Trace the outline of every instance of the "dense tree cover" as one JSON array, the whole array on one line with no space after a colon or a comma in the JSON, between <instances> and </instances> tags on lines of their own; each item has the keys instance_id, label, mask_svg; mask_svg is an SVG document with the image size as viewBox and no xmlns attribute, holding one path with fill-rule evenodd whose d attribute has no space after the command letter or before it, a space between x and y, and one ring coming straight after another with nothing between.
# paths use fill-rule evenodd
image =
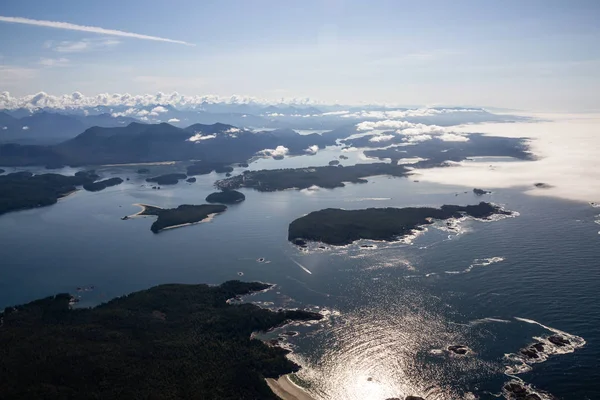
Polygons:
<instances>
[{"instance_id":1,"label":"dense tree cover","mask_svg":"<svg viewBox=\"0 0 600 400\"><path fill-rule=\"evenodd\" d=\"M282 190L293 188L302 189L308 188L314 185L324 188L344 187L344 182L361 183L366 183L365 177L380 175L401 176L406 176L408 171L405 167L386 163L373 163L371 164L360 164L346 167L334 166L328 166L288 169L265 170L255 171L246 171L242 174L216 182L216 186L222 189L235 189L243 187L250 187L264 192Z\"/></svg>"},{"instance_id":2,"label":"dense tree cover","mask_svg":"<svg viewBox=\"0 0 600 400\"><path fill-rule=\"evenodd\" d=\"M115 178L111 178L100 181L87 183L83 185L83 188L87 191L93 191L91 192L100 191L111 186L115 186L121 184L123 181L123 179L118 177L113 177Z\"/></svg>"},{"instance_id":3,"label":"dense tree cover","mask_svg":"<svg viewBox=\"0 0 600 400\"><path fill-rule=\"evenodd\" d=\"M158 216L157 220L152 224L151 228L152 232L157 233L164 229L184 224L193 223L201 221L208 217L211 214L222 213L228 208L223 205L181 205L176 208L170 209L165 209L149 206L144 206L144 210L139 215L151 215Z\"/></svg>"},{"instance_id":4,"label":"dense tree cover","mask_svg":"<svg viewBox=\"0 0 600 400\"><path fill-rule=\"evenodd\" d=\"M210 203L214 203L233 204L241 202L245 200L245 195L239 191L233 190L224 190L224 191L212 193L206 197L206 201Z\"/></svg>"},{"instance_id":5,"label":"dense tree cover","mask_svg":"<svg viewBox=\"0 0 600 400\"><path fill-rule=\"evenodd\" d=\"M186 174L178 173L169 173L171 174L166 174L146 179L146 182L153 182L162 185L172 185L176 184L182 179L186 179L187 175Z\"/></svg>"},{"instance_id":6,"label":"dense tree cover","mask_svg":"<svg viewBox=\"0 0 600 400\"><path fill-rule=\"evenodd\" d=\"M94 176L86 173L79 173L74 176L66 176L58 174L46 174L34 175L29 172L18 172L0 176L0 214L16 210L33 208L55 204L59 198L64 196L73 191L76 190L76 186L93 183Z\"/></svg>"},{"instance_id":7,"label":"dense tree cover","mask_svg":"<svg viewBox=\"0 0 600 400\"><path fill-rule=\"evenodd\" d=\"M398 239L423 225L431 224L435 220L443 220L451 218L459 218L465 214L477 218L488 218L495 214L511 214L490 203L482 202L477 205L460 206L454 205L443 205L440 209L427 207L417 208L413 207L403 208L373 208L358 210L326 209L314 212L295 220L289 225L288 240L303 239L337 245L345 245L361 239L392 241Z\"/></svg>"},{"instance_id":8,"label":"dense tree cover","mask_svg":"<svg viewBox=\"0 0 600 400\"><path fill-rule=\"evenodd\" d=\"M275 377L298 370L298 366L285 357L287 351L250 338L251 332L267 330L293 320L313 320L322 318L320 314L289 310L275 313L250 304L231 305L226 303L227 299L268 288L268 284L228 281L219 286L166 284L118 298L91 309L69 309L70 294L61 294L5 310L0 316L0 399L153 399L157 400L190 399L234 400L245 399L277 399L263 380L267 377Z\"/></svg>"}]
</instances>

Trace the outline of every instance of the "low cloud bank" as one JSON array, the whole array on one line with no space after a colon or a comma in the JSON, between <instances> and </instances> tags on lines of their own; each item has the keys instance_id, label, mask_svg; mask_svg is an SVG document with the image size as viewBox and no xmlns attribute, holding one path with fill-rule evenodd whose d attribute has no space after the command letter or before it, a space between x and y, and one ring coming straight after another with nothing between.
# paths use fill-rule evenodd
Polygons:
<instances>
[{"instance_id":1,"label":"low cloud bank","mask_svg":"<svg viewBox=\"0 0 600 400\"><path fill-rule=\"evenodd\" d=\"M489 123L477 125L477 131L494 136L515 137L527 137L531 139L530 148L539 159L535 161L499 162L477 162L467 161L461 162L457 168L439 168L418 170L420 180L453 185L460 185L490 189L496 189L520 186L531 188L526 192L533 195L552 196L570 200L600 203L600 166L597 152L600 147L600 114L555 115L541 114L535 116L544 121L535 123L517 123L507 124ZM473 131L472 124L453 128L459 132ZM535 188L534 183L545 183L551 186L547 188Z\"/></svg>"}]
</instances>

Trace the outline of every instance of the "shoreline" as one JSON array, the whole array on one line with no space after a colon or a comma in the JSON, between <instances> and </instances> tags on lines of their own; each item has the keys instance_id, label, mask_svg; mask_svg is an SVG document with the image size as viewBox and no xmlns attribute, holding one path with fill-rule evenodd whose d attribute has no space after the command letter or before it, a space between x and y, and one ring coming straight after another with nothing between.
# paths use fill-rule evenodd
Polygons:
<instances>
[{"instance_id":1,"label":"shoreline","mask_svg":"<svg viewBox=\"0 0 600 400\"><path fill-rule=\"evenodd\" d=\"M142 214L146 211L147 207L152 207L160 209L162 209L162 207L161 207L150 205L139 203L134 203L131 205L137 206L142 208L143 209L134 214L126 216L129 218L133 218L143 216L154 216L152 215L144 215Z\"/></svg>"},{"instance_id":2,"label":"shoreline","mask_svg":"<svg viewBox=\"0 0 600 400\"><path fill-rule=\"evenodd\" d=\"M167 227L160 230L157 232L162 232L162 231L183 227L198 224L211 222L218 213L212 213L210 214L209 214L203 219L199 221L195 222L191 222Z\"/></svg>"},{"instance_id":3,"label":"shoreline","mask_svg":"<svg viewBox=\"0 0 600 400\"><path fill-rule=\"evenodd\" d=\"M273 392L278 397L283 400L315 400L315 398L311 396L301 387L292 382L289 376L292 374L283 375L277 379L271 378L267 378L265 379L269 387Z\"/></svg>"}]
</instances>

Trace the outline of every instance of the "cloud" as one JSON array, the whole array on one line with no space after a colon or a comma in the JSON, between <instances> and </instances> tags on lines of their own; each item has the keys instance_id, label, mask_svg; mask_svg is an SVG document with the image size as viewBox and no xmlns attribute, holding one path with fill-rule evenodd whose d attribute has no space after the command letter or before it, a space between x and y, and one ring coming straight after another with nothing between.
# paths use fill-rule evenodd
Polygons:
<instances>
[{"instance_id":1,"label":"cloud","mask_svg":"<svg viewBox=\"0 0 600 400\"><path fill-rule=\"evenodd\" d=\"M63 67L69 65L69 59L65 58L41 58L39 62L40 65L47 67Z\"/></svg>"},{"instance_id":2,"label":"cloud","mask_svg":"<svg viewBox=\"0 0 600 400\"><path fill-rule=\"evenodd\" d=\"M193 44L184 41L176 40L154 36L140 34L98 27L80 25L64 22L29 19L30 18L14 17L0 16L0 22L16 23L37 26L59 29L87 32L105 35L125 37L137 39L164 42L194 46Z\"/></svg>"},{"instance_id":3,"label":"cloud","mask_svg":"<svg viewBox=\"0 0 600 400\"><path fill-rule=\"evenodd\" d=\"M470 140L468 138L468 137L461 135L453 133L445 133L441 135L437 138L443 141L462 142Z\"/></svg>"},{"instance_id":4,"label":"cloud","mask_svg":"<svg viewBox=\"0 0 600 400\"><path fill-rule=\"evenodd\" d=\"M318 145L311 145L313 146L309 146L306 150L305 148L305 152L313 155L317 153L319 149Z\"/></svg>"},{"instance_id":5,"label":"cloud","mask_svg":"<svg viewBox=\"0 0 600 400\"><path fill-rule=\"evenodd\" d=\"M86 96L79 92L61 95L51 95L44 92L18 97L11 96L10 92L0 92L0 109L10 109L23 108L34 109L43 107L62 110L67 109L79 109L98 106L139 108L159 104L185 109L201 108L205 104L250 104L263 106L277 104L296 105L319 104L309 99L303 98L292 98L272 100L248 96L234 95L230 96L206 95L182 95L177 92L167 93L159 91L155 94L148 94L134 95L127 93L103 93L90 96ZM17 86L14 81L25 79L31 79L37 75L38 71L30 68L13 67L0 65L0 81L1 87ZM190 80L179 77L137 76L134 81L153 88L180 86L189 88ZM205 82L199 79L191 81L192 87L201 85Z\"/></svg>"},{"instance_id":6,"label":"cloud","mask_svg":"<svg viewBox=\"0 0 600 400\"><path fill-rule=\"evenodd\" d=\"M396 120L383 120L381 121L365 121L356 125L359 131L388 130L395 129L395 135L400 135L404 137L403 141L410 142L420 142L430 140L434 138L444 141L451 141L456 142L469 140L468 136L459 133L453 132L448 128L435 125L429 125ZM369 141L376 142L390 140L395 136L389 133L385 135L374 135Z\"/></svg>"},{"instance_id":7,"label":"cloud","mask_svg":"<svg viewBox=\"0 0 600 400\"><path fill-rule=\"evenodd\" d=\"M113 47L121 43L119 40L108 38L101 38L99 39L85 39L77 41L62 41L58 43L55 43L51 41L45 43L43 47L50 48L56 52L65 53L74 53L81 52L104 49Z\"/></svg>"},{"instance_id":8,"label":"cloud","mask_svg":"<svg viewBox=\"0 0 600 400\"><path fill-rule=\"evenodd\" d=\"M394 135L376 135L369 139L370 142L379 142L388 141L394 138L396 136Z\"/></svg>"},{"instance_id":9,"label":"cloud","mask_svg":"<svg viewBox=\"0 0 600 400\"><path fill-rule=\"evenodd\" d=\"M172 118L167 121L169 123L176 123L180 122L180 120L176 118Z\"/></svg>"},{"instance_id":10,"label":"cloud","mask_svg":"<svg viewBox=\"0 0 600 400\"><path fill-rule=\"evenodd\" d=\"M276 149L266 149L262 150L257 153L258 154L274 157L281 157L286 155L289 153L289 149L283 146L277 146Z\"/></svg>"},{"instance_id":11,"label":"cloud","mask_svg":"<svg viewBox=\"0 0 600 400\"><path fill-rule=\"evenodd\" d=\"M24 126L23 125L22 130L29 130L29 127L28 126Z\"/></svg>"},{"instance_id":12,"label":"cloud","mask_svg":"<svg viewBox=\"0 0 600 400\"><path fill-rule=\"evenodd\" d=\"M444 109L436 108L418 108L420 109L398 110L387 110L379 111L365 110L352 113L344 113L339 116L344 118L361 119L374 119L379 120L392 119L390 120L399 119L425 117L431 117L450 114L481 113L486 111L484 109L476 108L448 108Z\"/></svg>"},{"instance_id":13,"label":"cloud","mask_svg":"<svg viewBox=\"0 0 600 400\"><path fill-rule=\"evenodd\" d=\"M196 133L196 134L187 139L187 141L193 142L197 142L205 140L208 140L216 138L216 134L206 135L202 135L202 133Z\"/></svg>"}]
</instances>

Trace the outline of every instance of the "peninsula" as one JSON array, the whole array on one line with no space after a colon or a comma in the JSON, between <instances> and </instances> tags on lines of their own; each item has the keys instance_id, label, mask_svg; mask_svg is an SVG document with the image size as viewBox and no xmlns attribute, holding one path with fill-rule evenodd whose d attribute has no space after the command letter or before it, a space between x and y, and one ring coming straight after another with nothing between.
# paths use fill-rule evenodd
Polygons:
<instances>
[{"instance_id":1,"label":"peninsula","mask_svg":"<svg viewBox=\"0 0 600 400\"><path fill-rule=\"evenodd\" d=\"M228 208L223 205L206 205L181 205L176 208L170 209L163 209L155 206L141 205L144 209L136 215L143 215L158 216L157 220L150 226L153 233L158 233L162 230L191 224L203 221L212 215L224 212Z\"/></svg>"},{"instance_id":2,"label":"peninsula","mask_svg":"<svg viewBox=\"0 0 600 400\"><path fill-rule=\"evenodd\" d=\"M359 183L366 183L365 177L384 175L403 177L410 171L403 166L385 163L372 163L370 164L359 164L345 167L337 166L328 166L301 168L247 171L240 175L218 181L214 184L222 190L231 189L237 189L243 187L253 188L259 191L266 192L290 189L305 189L315 185L324 188L330 188L345 187L344 182Z\"/></svg>"},{"instance_id":3,"label":"peninsula","mask_svg":"<svg viewBox=\"0 0 600 400\"><path fill-rule=\"evenodd\" d=\"M195 284L165 284L117 298L93 308L70 309L72 298L69 294L60 294L15 307L8 307L1 313L0 346L3 350L0 365L3 375L0 391L3 398L25 398L172 399L191 398L214 399L278 399L265 382L265 378L275 378L299 370L299 366L286 358L287 350L251 338L252 332L263 331L294 321L320 320L321 314L297 310L270 311L251 304L227 304L228 299L267 289L271 285L255 282L228 281L218 286Z\"/></svg>"},{"instance_id":4,"label":"peninsula","mask_svg":"<svg viewBox=\"0 0 600 400\"><path fill-rule=\"evenodd\" d=\"M314 212L295 220L289 225L288 240L293 242L299 239L326 243L332 245L346 245L361 239L388 241L398 240L425 225L431 224L436 220L444 220L452 218L459 218L466 215L476 218L485 219L497 214L508 215L512 214L491 203L482 202L477 205L460 206L454 205L444 205L440 208L431 208L427 207L417 208L413 207L403 208L373 208L358 210L326 209Z\"/></svg>"},{"instance_id":5,"label":"peninsula","mask_svg":"<svg viewBox=\"0 0 600 400\"><path fill-rule=\"evenodd\" d=\"M0 176L0 215L12 211L35 208L55 204L59 198L63 197L77 190L77 186L90 184L98 177L92 172L78 172L73 176L68 176L52 173L35 175L30 172L23 171L8 174Z\"/></svg>"}]
</instances>

